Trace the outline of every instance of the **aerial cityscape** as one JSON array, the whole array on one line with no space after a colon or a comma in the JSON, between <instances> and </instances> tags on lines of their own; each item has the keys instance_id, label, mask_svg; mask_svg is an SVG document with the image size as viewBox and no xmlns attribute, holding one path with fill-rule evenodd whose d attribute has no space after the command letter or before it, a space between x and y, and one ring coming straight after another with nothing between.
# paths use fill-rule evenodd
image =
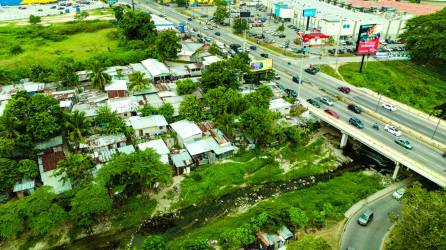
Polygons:
<instances>
[{"instance_id":1,"label":"aerial cityscape","mask_svg":"<svg viewBox=\"0 0 446 250\"><path fill-rule=\"evenodd\" d=\"M111 249L154 250L429 250L446 250L446 0L71 0L0 0L0 249L15 250L33 249L106 250Z\"/></svg>"}]
</instances>

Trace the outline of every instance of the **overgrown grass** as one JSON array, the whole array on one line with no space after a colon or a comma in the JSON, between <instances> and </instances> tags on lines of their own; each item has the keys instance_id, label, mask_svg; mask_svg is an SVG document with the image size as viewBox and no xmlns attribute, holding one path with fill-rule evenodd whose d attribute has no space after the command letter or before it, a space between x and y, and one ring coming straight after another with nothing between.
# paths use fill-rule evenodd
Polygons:
<instances>
[{"instance_id":1,"label":"overgrown grass","mask_svg":"<svg viewBox=\"0 0 446 250\"><path fill-rule=\"evenodd\" d=\"M334 68L328 65L322 65L324 64L320 65L319 66L321 70L321 72L322 72L333 77L341 80L341 76L336 72Z\"/></svg>"},{"instance_id":2,"label":"overgrown grass","mask_svg":"<svg viewBox=\"0 0 446 250\"><path fill-rule=\"evenodd\" d=\"M369 62L362 74L358 72L359 67L359 63L350 63L342 65L339 70L345 80L350 83L357 86L365 87L418 109L427 112L431 112L433 108L446 102L446 80L442 80L439 74L435 73L427 68L413 63L409 61L390 61L388 62Z\"/></svg>"},{"instance_id":3,"label":"overgrown grass","mask_svg":"<svg viewBox=\"0 0 446 250\"><path fill-rule=\"evenodd\" d=\"M216 219L199 228L190 229L185 233L171 240L169 244L174 248L184 240L199 237L203 237L207 239L219 239L224 232L238 227L245 223L249 223L250 219L265 211L270 217L275 216L283 216L284 211L286 211L291 207L298 207L305 211L311 220L312 211L321 211L324 203L331 203L334 209L328 218L332 220L342 220L344 212L356 202L375 192L381 188L380 179L378 176L370 176L359 173L345 173L344 175L331 180L327 182L323 182L309 188L283 194L277 197L269 199L259 203L243 213Z\"/></svg>"},{"instance_id":4,"label":"overgrown grass","mask_svg":"<svg viewBox=\"0 0 446 250\"><path fill-rule=\"evenodd\" d=\"M141 196L136 197L132 197L127 200L125 204L116 211L113 220L113 226L123 227L135 225L145 220L150 218L156 206L157 202L149 198L145 198Z\"/></svg>"},{"instance_id":5,"label":"overgrown grass","mask_svg":"<svg viewBox=\"0 0 446 250\"><path fill-rule=\"evenodd\" d=\"M248 40L255 43L259 46L262 46L278 53L289 57L300 58L305 57L302 55L297 55L294 53L286 49L277 47L272 44L267 43L263 41L260 42L260 44L257 44L257 38L247 37L247 41ZM242 37L244 36L242 35L238 35Z\"/></svg>"}]
</instances>

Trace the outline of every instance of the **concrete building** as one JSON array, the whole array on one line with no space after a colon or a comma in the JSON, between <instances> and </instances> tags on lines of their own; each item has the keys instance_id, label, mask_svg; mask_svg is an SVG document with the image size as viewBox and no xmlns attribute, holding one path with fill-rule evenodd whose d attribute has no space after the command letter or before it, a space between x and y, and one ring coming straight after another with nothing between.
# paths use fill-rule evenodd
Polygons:
<instances>
[{"instance_id":1,"label":"concrete building","mask_svg":"<svg viewBox=\"0 0 446 250\"><path fill-rule=\"evenodd\" d=\"M201 138L202 136L202 132L198 126L193 122L186 120L182 120L174 123L171 123L170 126L174 132L176 132L177 136L177 140L180 147L184 147L184 142L189 141L197 140Z\"/></svg>"},{"instance_id":2,"label":"concrete building","mask_svg":"<svg viewBox=\"0 0 446 250\"><path fill-rule=\"evenodd\" d=\"M168 80L170 76L171 75L169 70L165 64L155 59L147 59L141 62L141 63L150 76L150 79L154 82Z\"/></svg>"},{"instance_id":3,"label":"concrete building","mask_svg":"<svg viewBox=\"0 0 446 250\"><path fill-rule=\"evenodd\" d=\"M127 86L127 81L125 80L112 80L111 83L105 86L104 90L107 92L108 98L114 98L125 97L127 94L128 89Z\"/></svg>"},{"instance_id":4,"label":"concrete building","mask_svg":"<svg viewBox=\"0 0 446 250\"><path fill-rule=\"evenodd\" d=\"M177 59L181 61L191 62L195 62L198 60L197 56L196 56L200 49L203 48L203 44L199 43L185 42L181 42L182 47L181 51L177 54L178 58Z\"/></svg>"},{"instance_id":5,"label":"concrete building","mask_svg":"<svg viewBox=\"0 0 446 250\"><path fill-rule=\"evenodd\" d=\"M139 151L140 150L144 150L148 148L150 148L160 155L160 159L162 163L169 164L169 157L170 151L165 143L162 139L156 139L158 140L154 140L138 144Z\"/></svg>"},{"instance_id":6,"label":"concrete building","mask_svg":"<svg viewBox=\"0 0 446 250\"><path fill-rule=\"evenodd\" d=\"M279 113L283 115L288 115L291 109L292 106L293 105L282 98L277 98L279 99L274 99L270 101L269 109L272 111Z\"/></svg>"},{"instance_id":7,"label":"concrete building","mask_svg":"<svg viewBox=\"0 0 446 250\"><path fill-rule=\"evenodd\" d=\"M156 135L160 135L167 132L167 128L168 124L164 116L160 115L154 115L150 116L144 117L137 116L129 117L126 124L132 127L137 138L147 137L151 137Z\"/></svg>"},{"instance_id":8,"label":"concrete building","mask_svg":"<svg viewBox=\"0 0 446 250\"><path fill-rule=\"evenodd\" d=\"M120 116L124 117L128 117L136 115L137 110L139 106L137 99L133 96L129 96L131 97L126 97L111 99L107 100L107 104L110 108L112 112L117 112Z\"/></svg>"}]
</instances>

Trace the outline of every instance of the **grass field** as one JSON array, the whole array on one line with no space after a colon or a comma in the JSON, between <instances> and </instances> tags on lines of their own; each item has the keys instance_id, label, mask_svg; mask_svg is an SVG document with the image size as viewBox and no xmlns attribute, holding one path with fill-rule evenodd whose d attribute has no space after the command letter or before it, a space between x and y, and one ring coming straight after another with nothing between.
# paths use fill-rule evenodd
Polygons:
<instances>
[{"instance_id":1,"label":"grass field","mask_svg":"<svg viewBox=\"0 0 446 250\"><path fill-rule=\"evenodd\" d=\"M388 62L369 62L361 75L358 71L359 63L348 63L341 66L338 70L346 81L356 86L365 87L408 105L428 113L432 111L434 107L446 102L446 80L442 80L438 74L433 72L427 68L420 66L408 61L390 61Z\"/></svg>"},{"instance_id":2,"label":"grass field","mask_svg":"<svg viewBox=\"0 0 446 250\"><path fill-rule=\"evenodd\" d=\"M312 187L296 191L286 193L259 203L245 212L216 219L199 228L192 229L178 237L170 241L170 245L174 247L183 240L199 237L203 237L207 239L219 239L224 232L238 227L245 223L249 223L252 218L265 211L268 215L279 215L293 206L298 207L305 211L310 218L313 211L320 211L324 203L328 202L333 205L333 211L328 219L332 221L340 221L343 217L343 213L353 204L363 198L375 192L381 188L380 179L378 176L370 176L359 173L345 173L344 175L324 183L320 183Z\"/></svg>"},{"instance_id":3,"label":"grass field","mask_svg":"<svg viewBox=\"0 0 446 250\"><path fill-rule=\"evenodd\" d=\"M336 72L334 68L328 65L322 65L324 64L320 65L319 66L321 70L321 72L322 72L335 78L340 79L341 79L341 78L337 72Z\"/></svg>"}]
</instances>

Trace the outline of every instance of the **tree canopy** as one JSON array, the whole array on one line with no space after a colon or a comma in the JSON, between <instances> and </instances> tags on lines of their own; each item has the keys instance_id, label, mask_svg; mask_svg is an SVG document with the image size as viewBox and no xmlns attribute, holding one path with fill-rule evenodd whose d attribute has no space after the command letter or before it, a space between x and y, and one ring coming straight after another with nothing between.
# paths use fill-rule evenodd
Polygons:
<instances>
[{"instance_id":1,"label":"tree canopy","mask_svg":"<svg viewBox=\"0 0 446 250\"><path fill-rule=\"evenodd\" d=\"M238 34L242 34L244 31L249 29L248 21L246 19L238 18L233 20L233 28L234 32Z\"/></svg>"},{"instance_id":2,"label":"tree canopy","mask_svg":"<svg viewBox=\"0 0 446 250\"><path fill-rule=\"evenodd\" d=\"M187 78L189 79L179 80L176 81L177 91L179 95L192 94L197 88L197 84L196 84L191 80L193 79Z\"/></svg>"},{"instance_id":3,"label":"tree canopy","mask_svg":"<svg viewBox=\"0 0 446 250\"><path fill-rule=\"evenodd\" d=\"M444 70L446 67L446 7L445 9L429 15L423 15L415 17L407 21L403 32L399 37L404 41L406 50L408 50L415 61L422 64L428 64L439 70L445 76Z\"/></svg>"},{"instance_id":4,"label":"tree canopy","mask_svg":"<svg viewBox=\"0 0 446 250\"><path fill-rule=\"evenodd\" d=\"M423 189L419 183L415 183L410 189L408 189L402 199L403 208L402 215L398 220L394 228L391 232L386 249L392 250L415 249L446 249L446 193L444 190L430 191Z\"/></svg>"},{"instance_id":5,"label":"tree canopy","mask_svg":"<svg viewBox=\"0 0 446 250\"><path fill-rule=\"evenodd\" d=\"M243 113L242 112L241 119L241 124L244 130L248 135L252 136L256 143L262 144L268 142L268 141L274 133L274 114L270 110L261 108L251 107Z\"/></svg>"},{"instance_id":6,"label":"tree canopy","mask_svg":"<svg viewBox=\"0 0 446 250\"><path fill-rule=\"evenodd\" d=\"M167 30L159 33L155 41L155 52L157 56L161 61L165 61L167 59L175 59L177 56L178 52L180 52L182 47L180 43L180 40L175 31L171 30Z\"/></svg>"},{"instance_id":7,"label":"tree canopy","mask_svg":"<svg viewBox=\"0 0 446 250\"><path fill-rule=\"evenodd\" d=\"M145 238L142 246L142 250L168 250L167 243L166 245L166 240L164 237L157 235L152 235Z\"/></svg>"},{"instance_id":8,"label":"tree canopy","mask_svg":"<svg viewBox=\"0 0 446 250\"><path fill-rule=\"evenodd\" d=\"M228 16L228 12L226 6L218 6L216 10L213 15L213 18L211 19L215 20L213 21L220 24L224 22L225 18L229 17Z\"/></svg>"},{"instance_id":9,"label":"tree canopy","mask_svg":"<svg viewBox=\"0 0 446 250\"><path fill-rule=\"evenodd\" d=\"M0 158L0 193L8 193L12 191L12 189L17 181L19 180L21 175L17 166L17 163L13 160L12 160L5 158Z\"/></svg>"},{"instance_id":10,"label":"tree canopy","mask_svg":"<svg viewBox=\"0 0 446 250\"><path fill-rule=\"evenodd\" d=\"M103 134L113 134L124 133L126 129L126 125L122 117L121 117L115 112L111 111L111 110L108 106L104 106L96 111L97 112L96 121L100 128L100 133Z\"/></svg>"},{"instance_id":11,"label":"tree canopy","mask_svg":"<svg viewBox=\"0 0 446 250\"><path fill-rule=\"evenodd\" d=\"M28 159L22 159L24 160L20 160L18 164L18 169L22 176L27 178L32 179L38 176L39 175L39 171L38 166L36 161Z\"/></svg>"},{"instance_id":12,"label":"tree canopy","mask_svg":"<svg viewBox=\"0 0 446 250\"><path fill-rule=\"evenodd\" d=\"M72 153L66 155L64 159L60 160L57 164L56 174L62 176L62 181L65 182L70 181L74 186L84 181L91 181L93 178L92 171L94 167L94 161L92 157L88 155L84 155L80 153L70 154Z\"/></svg>"},{"instance_id":13,"label":"tree canopy","mask_svg":"<svg viewBox=\"0 0 446 250\"><path fill-rule=\"evenodd\" d=\"M144 12L138 11L128 11L123 14L119 22L118 27L119 32L128 40L139 40L148 42L153 41L156 35L156 31L154 23L151 18L150 14Z\"/></svg>"},{"instance_id":14,"label":"tree canopy","mask_svg":"<svg viewBox=\"0 0 446 250\"><path fill-rule=\"evenodd\" d=\"M185 99L180 103L179 112L179 113L181 117L190 121L196 121L196 122L204 120L206 116L206 113L204 109L204 106L201 100L196 98L197 97L189 95L185 97Z\"/></svg>"}]
</instances>

